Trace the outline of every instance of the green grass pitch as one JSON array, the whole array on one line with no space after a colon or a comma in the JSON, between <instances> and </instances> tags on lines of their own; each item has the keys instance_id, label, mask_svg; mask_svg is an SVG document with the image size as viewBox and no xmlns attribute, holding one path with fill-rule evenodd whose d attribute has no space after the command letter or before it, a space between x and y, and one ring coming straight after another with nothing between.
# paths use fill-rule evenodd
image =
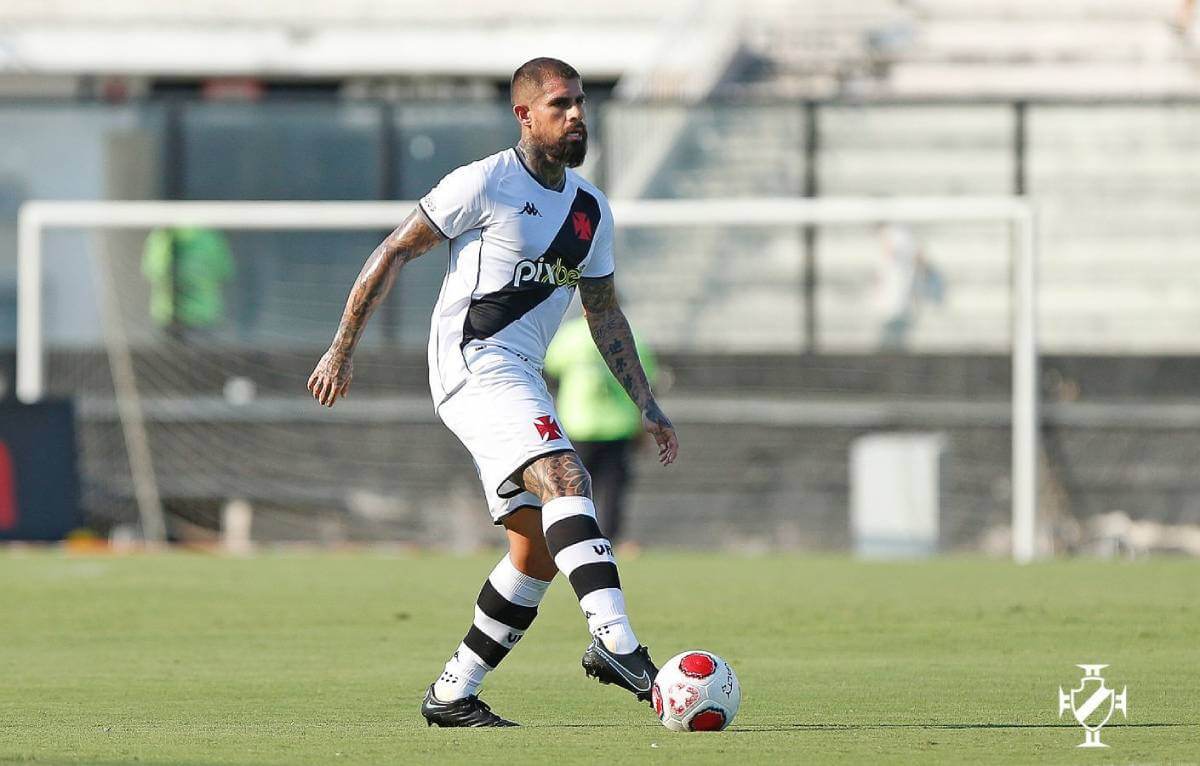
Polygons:
<instances>
[{"instance_id":1,"label":"green grass pitch","mask_svg":"<svg viewBox=\"0 0 1200 766\"><path fill-rule=\"evenodd\" d=\"M115 557L0 551L0 762L179 764L570 763L1093 763L1200 762L1200 561L1173 560L1115 563L1075 560L1020 567L1004 562L960 558L917 563L862 564L839 558L652 553L622 563L622 574L635 627L660 661L687 648L707 648L729 659L743 682L743 708L730 731L706 734L672 734L623 692L586 679L578 663L588 635L567 583L556 582L529 634L485 685L484 698L523 728L479 731L427 729L417 710L420 695L469 625L474 595L498 555L274 554L236 560L193 553ZM1109 686L1128 686L1129 720L1116 718L1102 732L1109 751L1076 750L1084 732L1069 716L1057 717L1057 689L1078 686L1078 663L1106 663Z\"/></svg>"}]
</instances>

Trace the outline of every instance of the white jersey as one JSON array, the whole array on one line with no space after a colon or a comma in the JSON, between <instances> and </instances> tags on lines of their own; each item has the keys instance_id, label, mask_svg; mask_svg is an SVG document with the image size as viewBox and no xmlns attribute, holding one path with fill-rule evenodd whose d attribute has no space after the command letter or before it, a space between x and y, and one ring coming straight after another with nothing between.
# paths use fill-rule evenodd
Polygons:
<instances>
[{"instance_id":1,"label":"white jersey","mask_svg":"<svg viewBox=\"0 0 1200 766\"><path fill-rule=\"evenodd\" d=\"M464 385L470 374L471 356L492 345L514 353L540 371L546 349L560 324L580 278L606 277L613 273L613 220L605 195L569 168L561 191L545 188L524 164L515 149L510 148L452 171L418 202L423 214L451 242L447 272L432 316L429 349L430 383L434 401L438 406Z\"/></svg>"}]
</instances>

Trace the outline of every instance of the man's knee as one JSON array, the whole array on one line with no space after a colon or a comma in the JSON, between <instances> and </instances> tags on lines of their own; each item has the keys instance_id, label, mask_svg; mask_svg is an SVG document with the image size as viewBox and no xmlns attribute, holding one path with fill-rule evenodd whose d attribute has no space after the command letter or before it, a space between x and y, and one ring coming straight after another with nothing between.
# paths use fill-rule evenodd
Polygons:
<instances>
[{"instance_id":1,"label":"man's knee","mask_svg":"<svg viewBox=\"0 0 1200 766\"><path fill-rule=\"evenodd\" d=\"M592 484L590 476L576 452L572 451L563 451L540 458L527 467L521 475L525 488L539 497L543 503L558 497L582 496L591 498L592 492Z\"/></svg>"}]
</instances>

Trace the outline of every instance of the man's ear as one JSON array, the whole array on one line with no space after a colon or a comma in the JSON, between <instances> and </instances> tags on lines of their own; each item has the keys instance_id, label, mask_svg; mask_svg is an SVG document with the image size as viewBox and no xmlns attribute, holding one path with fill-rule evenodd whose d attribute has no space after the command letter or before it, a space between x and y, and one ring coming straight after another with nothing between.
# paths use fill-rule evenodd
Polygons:
<instances>
[{"instance_id":1,"label":"man's ear","mask_svg":"<svg viewBox=\"0 0 1200 766\"><path fill-rule=\"evenodd\" d=\"M527 127L531 125L531 120L529 115L530 109L528 105L518 104L513 106L512 110L519 123Z\"/></svg>"}]
</instances>

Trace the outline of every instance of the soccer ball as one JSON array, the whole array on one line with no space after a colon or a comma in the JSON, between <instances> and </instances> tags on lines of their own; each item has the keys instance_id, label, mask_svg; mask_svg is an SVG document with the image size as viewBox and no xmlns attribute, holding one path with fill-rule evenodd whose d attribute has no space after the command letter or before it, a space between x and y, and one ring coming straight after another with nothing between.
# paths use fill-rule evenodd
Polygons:
<instances>
[{"instance_id":1,"label":"soccer ball","mask_svg":"<svg viewBox=\"0 0 1200 766\"><path fill-rule=\"evenodd\" d=\"M674 731L718 731L728 727L740 706L740 685L731 666L715 654L699 650L690 650L672 657L661 668L652 687L652 701L656 713L665 727Z\"/></svg>"}]
</instances>

